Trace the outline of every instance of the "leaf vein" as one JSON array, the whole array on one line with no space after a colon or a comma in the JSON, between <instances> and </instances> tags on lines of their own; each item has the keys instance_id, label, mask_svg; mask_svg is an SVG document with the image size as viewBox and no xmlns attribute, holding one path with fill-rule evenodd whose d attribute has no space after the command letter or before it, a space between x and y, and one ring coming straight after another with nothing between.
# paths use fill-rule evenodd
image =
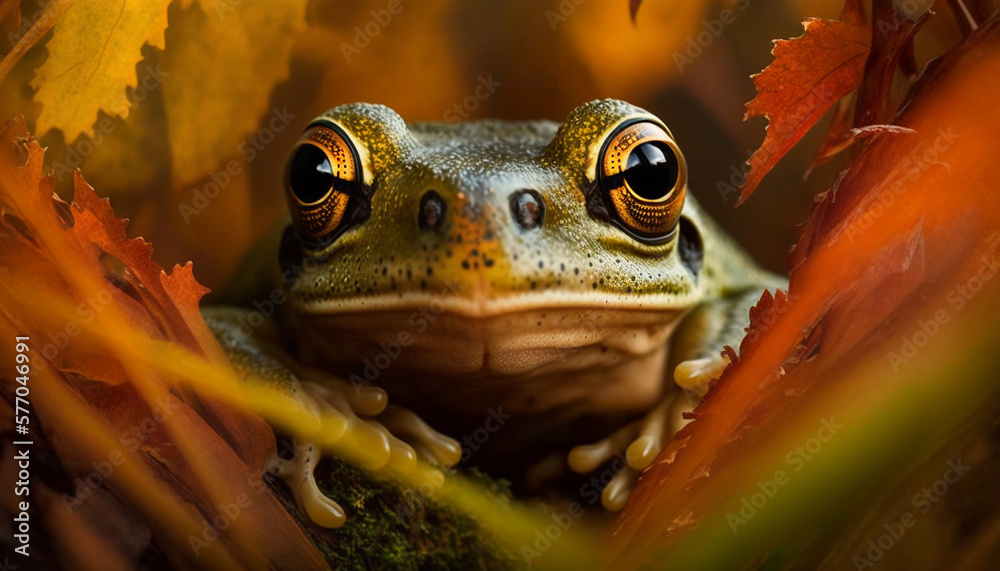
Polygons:
<instances>
[{"instance_id":1,"label":"leaf vein","mask_svg":"<svg viewBox=\"0 0 1000 571\"><path fill-rule=\"evenodd\" d=\"M100 67L103 57L106 52L111 39L118 27L125 11L125 7L127 3L127 0L123 0L119 14L106 39L98 58L97 63L85 81L87 83L89 83L93 76Z\"/></svg>"}]
</instances>

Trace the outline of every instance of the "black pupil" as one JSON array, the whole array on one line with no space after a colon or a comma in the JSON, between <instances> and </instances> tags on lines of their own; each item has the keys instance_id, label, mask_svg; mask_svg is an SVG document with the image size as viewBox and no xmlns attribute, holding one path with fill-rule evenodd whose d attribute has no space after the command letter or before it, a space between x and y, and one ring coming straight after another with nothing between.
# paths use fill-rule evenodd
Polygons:
<instances>
[{"instance_id":1,"label":"black pupil","mask_svg":"<svg viewBox=\"0 0 1000 571\"><path fill-rule=\"evenodd\" d=\"M320 149L310 144L304 144L297 149L291 161L289 173L289 182L292 190L298 199L305 204L312 204L324 198L334 184L334 179L332 166L325 153Z\"/></svg>"},{"instance_id":2,"label":"black pupil","mask_svg":"<svg viewBox=\"0 0 1000 571\"><path fill-rule=\"evenodd\" d=\"M668 194L674 187L677 181L679 173L677 157L669 145L661 142L647 142L639 145L633 149L627 160L624 176L626 182L633 192L640 197L647 200L659 200Z\"/></svg>"}]
</instances>

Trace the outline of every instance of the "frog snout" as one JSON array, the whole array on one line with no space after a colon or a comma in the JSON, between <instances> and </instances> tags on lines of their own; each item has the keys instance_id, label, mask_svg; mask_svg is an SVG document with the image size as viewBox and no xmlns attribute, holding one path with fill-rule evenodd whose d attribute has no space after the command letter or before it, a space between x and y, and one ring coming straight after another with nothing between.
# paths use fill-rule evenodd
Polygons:
<instances>
[{"instance_id":1,"label":"frog snout","mask_svg":"<svg viewBox=\"0 0 1000 571\"><path fill-rule=\"evenodd\" d=\"M435 289L437 281L462 283L468 289L464 295L478 299L514 287L532 288L532 282L539 282L536 254L540 233L544 231L548 209L544 189L535 187L528 181L499 181L487 186L463 186L444 180L429 184L420 190L407 213L419 252L414 259L422 261L425 267L417 271L429 290Z\"/></svg>"},{"instance_id":2,"label":"frog snout","mask_svg":"<svg viewBox=\"0 0 1000 571\"><path fill-rule=\"evenodd\" d=\"M525 230L531 230L542 226L546 208L544 199L540 193L532 189L520 189L511 193L508 202L509 212L511 219L516 225ZM420 230L433 232L437 231L443 226L449 209L446 201L436 189L428 189L423 194L420 201L417 219Z\"/></svg>"}]
</instances>

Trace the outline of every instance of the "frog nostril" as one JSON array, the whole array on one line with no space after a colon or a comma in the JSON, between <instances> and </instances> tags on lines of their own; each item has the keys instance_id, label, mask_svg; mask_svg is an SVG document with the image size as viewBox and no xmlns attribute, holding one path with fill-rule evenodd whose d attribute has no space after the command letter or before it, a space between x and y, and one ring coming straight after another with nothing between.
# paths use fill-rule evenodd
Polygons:
<instances>
[{"instance_id":1,"label":"frog nostril","mask_svg":"<svg viewBox=\"0 0 1000 571\"><path fill-rule=\"evenodd\" d=\"M510 200L510 206L513 218L518 225L525 229L533 229L541 226L544 218L545 205L543 200L539 193L533 190L519 190L512 194Z\"/></svg>"},{"instance_id":2,"label":"frog nostril","mask_svg":"<svg viewBox=\"0 0 1000 571\"><path fill-rule=\"evenodd\" d=\"M439 228L443 220L446 208L446 204L440 195L434 190L429 190L421 197L418 219L418 223L421 230L435 230Z\"/></svg>"}]
</instances>

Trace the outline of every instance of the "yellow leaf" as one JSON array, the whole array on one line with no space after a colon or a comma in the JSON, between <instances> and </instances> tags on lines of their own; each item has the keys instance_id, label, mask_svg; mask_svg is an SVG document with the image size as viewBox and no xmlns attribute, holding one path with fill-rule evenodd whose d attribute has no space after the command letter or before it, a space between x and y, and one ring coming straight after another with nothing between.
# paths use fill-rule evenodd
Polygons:
<instances>
[{"instance_id":1,"label":"yellow leaf","mask_svg":"<svg viewBox=\"0 0 1000 571\"><path fill-rule=\"evenodd\" d=\"M92 146L93 152L84 158L84 169L88 173L88 179L107 193L134 193L146 191L152 182L163 179L167 166L169 153L164 132L166 128L160 95L154 91L146 101L136 102L127 121L118 118L110 119L102 115L96 124L97 139ZM82 142L89 139L85 137L77 141L73 147L81 157L90 149Z\"/></svg>"},{"instance_id":2,"label":"yellow leaf","mask_svg":"<svg viewBox=\"0 0 1000 571\"><path fill-rule=\"evenodd\" d=\"M52 128L61 128L67 141L73 141L83 132L93 133L92 127L101 108L113 116L127 117L131 103L126 94L126 87L137 87L136 64L142 59L141 48L147 43L156 48L164 48L164 31L167 25L167 6L171 0L149 0L145 2L108 2L104 0L77 0L55 25L51 39L47 43L48 59L38 70L32 85L37 91L35 97L42 106L36 129L42 134Z\"/></svg>"},{"instance_id":3,"label":"yellow leaf","mask_svg":"<svg viewBox=\"0 0 1000 571\"><path fill-rule=\"evenodd\" d=\"M164 68L172 79L163 86L174 187L178 188L201 178L228 159L240 153L240 146L246 137L258 130L262 116L273 112L269 106L271 87L289 76L289 61L293 40L305 27L305 0L292 0L285 2L252 3L248 2L201 2L198 6L173 13L168 49L163 54ZM279 121L288 122L279 109Z\"/></svg>"}]
</instances>

